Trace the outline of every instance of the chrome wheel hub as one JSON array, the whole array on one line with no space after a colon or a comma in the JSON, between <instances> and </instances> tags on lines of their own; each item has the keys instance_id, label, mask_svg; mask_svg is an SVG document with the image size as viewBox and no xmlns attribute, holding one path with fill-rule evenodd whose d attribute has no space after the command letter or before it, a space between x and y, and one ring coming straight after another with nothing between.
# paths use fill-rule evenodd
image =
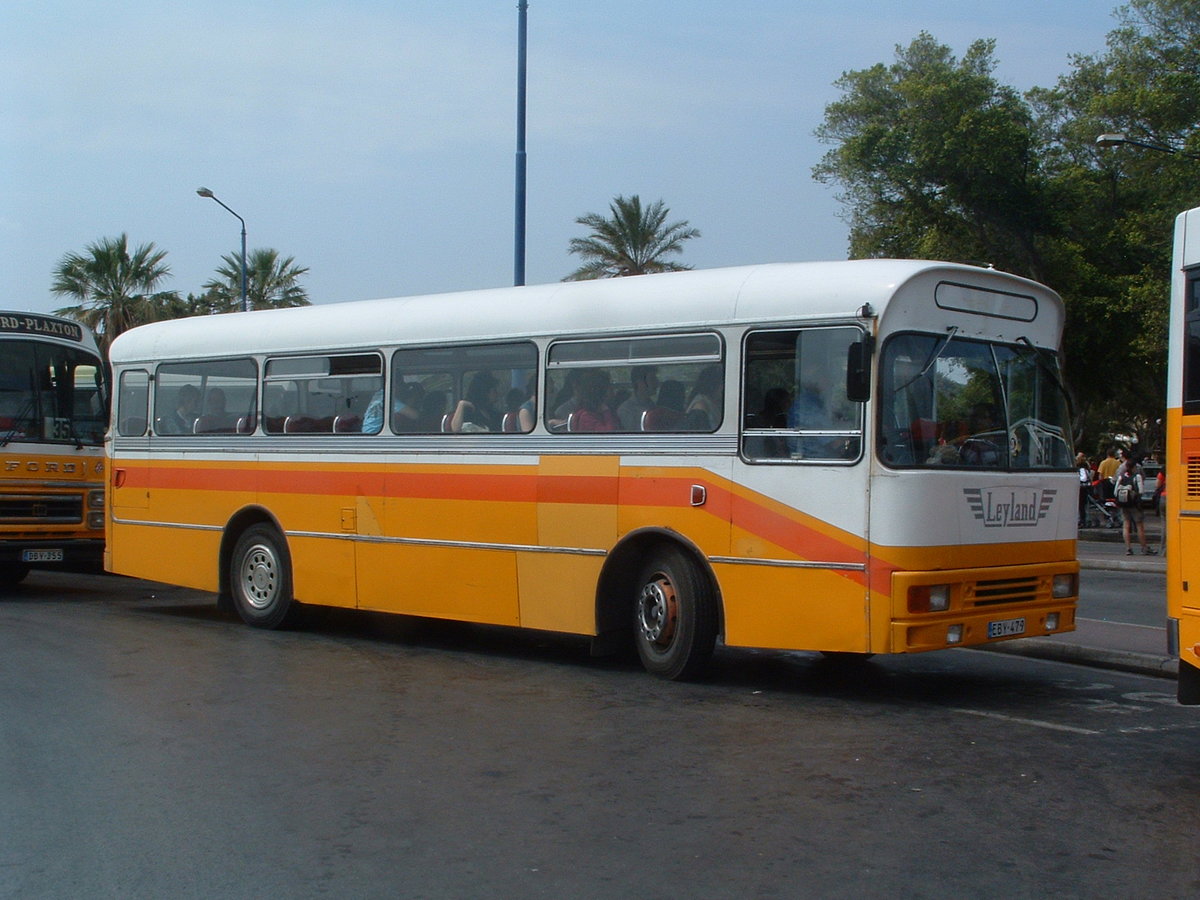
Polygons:
<instances>
[{"instance_id":1,"label":"chrome wheel hub","mask_svg":"<svg viewBox=\"0 0 1200 900\"><path fill-rule=\"evenodd\" d=\"M664 577L659 576L644 586L638 600L637 615L637 623L644 638L650 643L660 645L668 645L675 632L678 614L678 604L675 590L671 582Z\"/></svg>"},{"instance_id":2,"label":"chrome wheel hub","mask_svg":"<svg viewBox=\"0 0 1200 900\"><path fill-rule=\"evenodd\" d=\"M241 583L243 595L251 607L261 610L270 606L277 596L278 589L279 565L272 548L262 545L254 545L246 555L243 561Z\"/></svg>"}]
</instances>

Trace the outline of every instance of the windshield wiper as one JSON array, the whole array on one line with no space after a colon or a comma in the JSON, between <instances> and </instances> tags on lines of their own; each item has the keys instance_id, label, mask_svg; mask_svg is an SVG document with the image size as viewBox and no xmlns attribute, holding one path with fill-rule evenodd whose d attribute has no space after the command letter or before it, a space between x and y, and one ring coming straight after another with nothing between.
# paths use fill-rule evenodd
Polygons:
<instances>
[{"instance_id":1,"label":"windshield wiper","mask_svg":"<svg viewBox=\"0 0 1200 900\"><path fill-rule=\"evenodd\" d=\"M1038 361L1039 368L1046 374L1064 397L1071 401L1071 395L1068 389L1058 374L1057 365L1051 363L1056 361L1054 356L1048 351L1033 344L1031 340L1024 336L1019 336L1016 341L1032 350Z\"/></svg>"},{"instance_id":2,"label":"windshield wiper","mask_svg":"<svg viewBox=\"0 0 1200 900\"><path fill-rule=\"evenodd\" d=\"M951 326L946 335L934 349L919 372L908 381L894 390L893 394L898 394L926 375L940 357L945 348L958 332L958 326Z\"/></svg>"},{"instance_id":3,"label":"windshield wiper","mask_svg":"<svg viewBox=\"0 0 1200 900\"><path fill-rule=\"evenodd\" d=\"M4 447L8 445L13 438L17 435L21 421L34 409L35 398L29 397L17 413L12 419L12 426L8 432L0 440L0 447Z\"/></svg>"}]
</instances>

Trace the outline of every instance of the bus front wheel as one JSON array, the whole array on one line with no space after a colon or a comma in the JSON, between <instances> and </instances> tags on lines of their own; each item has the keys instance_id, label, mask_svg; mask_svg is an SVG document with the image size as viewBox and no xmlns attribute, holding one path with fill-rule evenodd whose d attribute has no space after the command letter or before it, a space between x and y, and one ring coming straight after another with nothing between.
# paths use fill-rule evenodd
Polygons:
<instances>
[{"instance_id":1,"label":"bus front wheel","mask_svg":"<svg viewBox=\"0 0 1200 900\"><path fill-rule=\"evenodd\" d=\"M677 548L666 548L656 553L642 570L634 603L634 639L641 662L648 672L668 679L685 679L697 677L705 668L713 651L718 628L715 592L710 580L684 552Z\"/></svg>"},{"instance_id":2,"label":"bus front wheel","mask_svg":"<svg viewBox=\"0 0 1200 900\"><path fill-rule=\"evenodd\" d=\"M286 623L293 611L292 586L290 560L284 540L272 526L257 523L246 529L238 539L231 558L229 576L233 605L244 622L255 627L276 628Z\"/></svg>"}]
</instances>

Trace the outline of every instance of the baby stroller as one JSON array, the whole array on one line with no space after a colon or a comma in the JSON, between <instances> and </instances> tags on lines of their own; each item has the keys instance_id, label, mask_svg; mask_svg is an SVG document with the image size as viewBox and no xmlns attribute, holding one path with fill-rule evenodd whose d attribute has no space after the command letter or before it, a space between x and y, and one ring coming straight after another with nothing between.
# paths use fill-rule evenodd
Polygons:
<instances>
[{"instance_id":1,"label":"baby stroller","mask_svg":"<svg viewBox=\"0 0 1200 900\"><path fill-rule=\"evenodd\" d=\"M1088 495L1085 507L1085 516L1084 527L1092 528L1096 527L1115 528L1120 525L1121 519L1119 508L1114 500L1110 498L1104 498L1097 483Z\"/></svg>"}]
</instances>

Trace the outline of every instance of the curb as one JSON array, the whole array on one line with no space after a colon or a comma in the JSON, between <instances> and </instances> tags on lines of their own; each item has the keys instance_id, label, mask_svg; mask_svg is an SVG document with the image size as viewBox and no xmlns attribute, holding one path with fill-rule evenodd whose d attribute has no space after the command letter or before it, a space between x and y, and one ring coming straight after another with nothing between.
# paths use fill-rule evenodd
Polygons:
<instances>
[{"instance_id":1,"label":"curb","mask_svg":"<svg viewBox=\"0 0 1200 900\"><path fill-rule=\"evenodd\" d=\"M970 648L988 651L1076 664L1136 674L1172 679L1178 678L1178 660L1170 657L1129 651L1089 647L1062 642L1054 639L1033 637L992 645Z\"/></svg>"},{"instance_id":2,"label":"curb","mask_svg":"<svg viewBox=\"0 0 1200 900\"><path fill-rule=\"evenodd\" d=\"M1137 560L1085 558L1076 556L1082 569L1089 569L1113 571L1138 572L1153 574L1165 574L1165 563L1156 564L1152 562Z\"/></svg>"}]
</instances>

